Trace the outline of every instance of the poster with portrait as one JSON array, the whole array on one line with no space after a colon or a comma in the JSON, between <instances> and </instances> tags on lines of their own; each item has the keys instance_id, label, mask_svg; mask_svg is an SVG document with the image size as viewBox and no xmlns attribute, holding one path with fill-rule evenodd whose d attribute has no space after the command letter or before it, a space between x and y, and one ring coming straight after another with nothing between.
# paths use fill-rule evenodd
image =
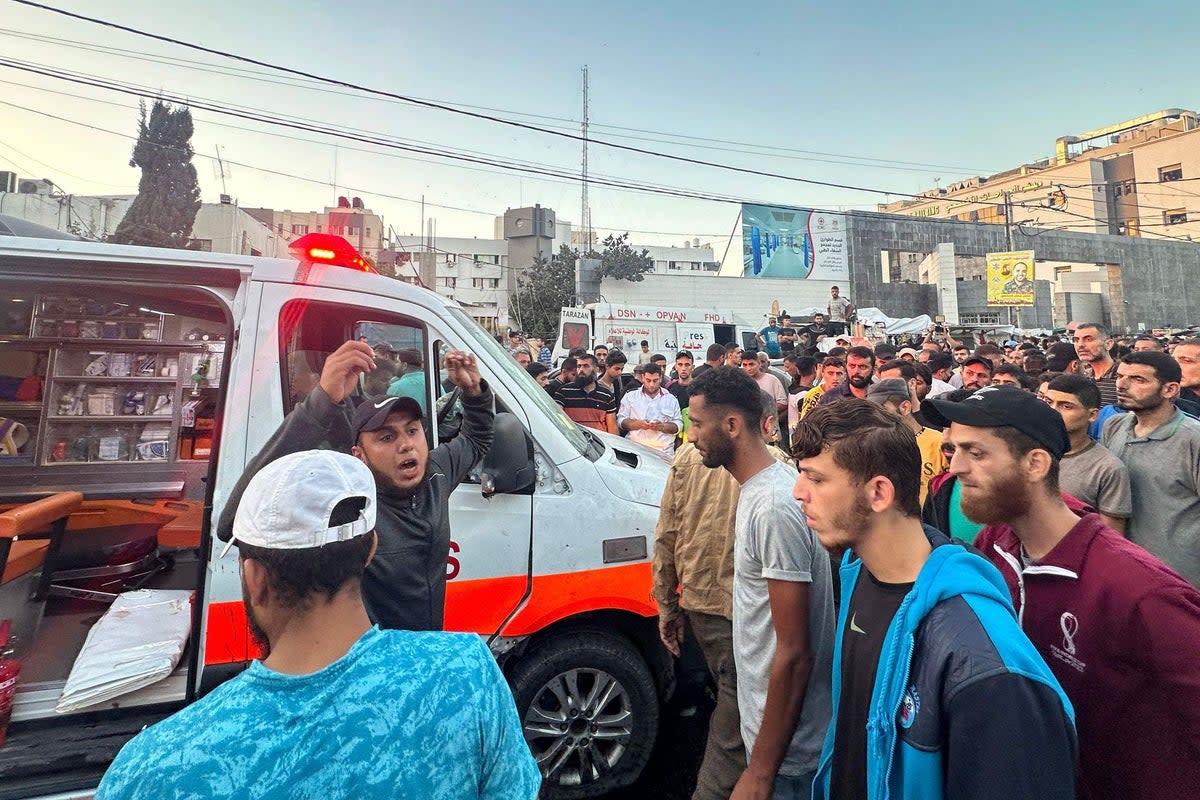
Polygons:
<instances>
[{"instance_id":1,"label":"poster with portrait","mask_svg":"<svg viewBox=\"0 0 1200 800\"><path fill-rule=\"evenodd\" d=\"M986 254L987 296L987 305L992 306L1033 306L1034 300L1035 260L1033 251L1014 251Z\"/></svg>"}]
</instances>

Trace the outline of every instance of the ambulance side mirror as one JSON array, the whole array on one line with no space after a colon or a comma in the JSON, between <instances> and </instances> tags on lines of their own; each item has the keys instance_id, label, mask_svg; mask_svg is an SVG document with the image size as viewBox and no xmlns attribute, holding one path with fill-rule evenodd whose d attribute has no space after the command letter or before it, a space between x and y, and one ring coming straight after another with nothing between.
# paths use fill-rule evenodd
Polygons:
<instances>
[{"instance_id":1,"label":"ambulance side mirror","mask_svg":"<svg viewBox=\"0 0 1200 800\"><path fill-rule=\"evenodd\" d=\"M480 472L480 481L484 498L495 494L518 493L533 488L536 478L533 442L516 416L509 412L500 412L495 415L494 428L494 439L491 447L483 459Z\"/></svg>"}]
</instances>

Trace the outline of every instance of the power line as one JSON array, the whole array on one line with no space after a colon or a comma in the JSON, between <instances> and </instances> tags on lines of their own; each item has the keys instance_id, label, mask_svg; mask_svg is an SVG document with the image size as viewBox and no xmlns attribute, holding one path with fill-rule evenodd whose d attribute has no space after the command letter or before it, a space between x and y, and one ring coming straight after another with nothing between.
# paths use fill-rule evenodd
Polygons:
<instances>
[{"instance_id":1,"label":"power line","mask_svg":"<svg viewBox=\"0 0 1200 800\"><path fill-rule=\"evenodd\" d=\"M130 140L137 140L136 136L105 128L7 101L0 100L0 105L15 108L55 120ZM303 182L327 186L327 181L229 159L225 159L227 163L267 174L298 180ZM420 199L405 197L364 187L343 186L347 192L417 204L422 203ZM698 197L713 202L732 203L745 203L786 208L794 207L787 204L736 198L732 200ZM426 205L454 210L495 216L493 212L434 203L425 200ZM698 235L693 233L684 234L652 231L639 231L622 227L610 228L594 225L602 230L635 232L664 235ZM942 224L967 224L960 220L949 218L925 218L918 221ZM813 207L809 210L830 213L844 213L843 210ZM213 160L213 156L198 152L193 156ZM724 238L726 234L705 234L716 238Z\"/></svg>"},{"instance_id":2,"label":"power line","mask_svg":"<svg viewBox=\"0 0 1200 800\"><path fill-rule=\"evenodd\" d=\"M420 99L415 97L373 88L225 51L146 31L129 26L49 6L30 0L11 0L18 4L150 39L313 80L471 118L576 141L583 141L580 135L539 126L456 107L445 103ZM726 171L778 179L787 181L869 193L905 197L921 197L916 194L819 180L742 167L631 146L590 137L589 143L617 150Z\"/></svg>"},{"instance_id":3,"label":"power line","mask_svg":"<svg viewBox=\"0 0 1200 800\"><path fill-rule=\"evenodd\" d=\"M824 151L819 151L716 138L593 122L590 126L610 130L614 138L682 145L697 148L754 155L764 155L813 162L920 172L936 169L970 173L985 172L978 169L960 166L899 160ZM340 92L322 88L319 80L287 81L268 78L269 72L232 68L223 68L209 62L141 52L97 43L85 42L9 29L0 29L0 34L40 42L145 61L151 63L167 64L230 77L251 77L258 81L289 87L309 89L339 96L360 97L358 92ZM487 111L560 123L546 126L567 130L579 129L580 120L430 98L418 97L422 101L451 104L456 107ZM617 131L626 131L649 135L637 136ZM737 149L748 147L755 150Z\"/></svg>"},{"instance_id":4,"label":"power line","mask_svg":"<svg viewBox=\"0 0 1200 800\"><path fill-rule=\"evenodd\" d=\"M376 150L343 145L343 149L366 154L463 169L491 174L506 175L510 173L464 164L449 163ZM13 85L58 95L116 107L137 110L137 105L120 103L20 82L0 80L0 84ZM281 138L293 141L324 146L327 142L270 131L266 131L208 119L209 124L234 130ZM111 88L96 85L77 73L54 69L45 65L34 65L41 69L52 70L63 79L97 88ZM382 133L360 130L359 133L381 138L431 147L436 145L419 140L391 137ZM148 98L158 95L156 91L123 82L107 81L112 87L139 88L138 96ZM543 176L542 180L555 183L574 184L580 179L572 173L568 176L559 178ZM445 148L452 153L464 153L499 159L505 157L474 150L456 150ZM196 106L197 101L212 102L205 98L189 97L178 101ZM517 160L515 164L529 164L539 168L548 166L540 163ZM633 180L609 175L599 175L616 180ZM661 184L644 184L672 189L679 188ZM474 211L478 213L492 215L491 211ZM274 120L255 120L273 124ZM281 114L282 119L295 119ZM331 130L342 131L335 127ZM454 210L470 210L458 208Z\"/></svg>"},{"instance_id":5,"label":"power line","mask_svg":"<svg viewBox=\"0 0 1200 800\"><path fill-rule=\"evenodd\" d=\"M578 180L578 176L568 170L546 167L539 167L423 147L414 146L331 128L266 116L252 112L220 107L164 92L152 93L102 81L86 79L23 65L0 58L0 65L42 75L149 99L158 99L233 117L365 143L400 150L495 167L516 172ZM649 185L626 179L598 178L593 179L593 183L618 188L627 188L646 192L694 199L715 200L732 203L739 202L736 198L713 193Z\"/></svg>"},{"instance_id":6,"label":"power line","mask_svg":"<svg viewBox=\"0 0 1200 800\"><path fill-rule=\"evenodd\" d=\"M234 116L333 136L347 138L387 147L393 147L404 150L415 149L388 142L381 142L335 130L329 130L276 119L271 119L246 113L212 107L190 101L202 109ZM720 202L746 202L740 199L689 190L665 189L655 187L603 180L596 182L615 188L619 188ZM55 77L99 88L105 88L143 97L150 96L146 92L58 74L52 71L45 71L22 66L18 64L16 68L23 69L49 77ZM578 179L573 175L565 175L552 171L531 169L510 164L501 164L469 158L459 155L416 149L418 151L449 158L458 158L479 163L490 163L507 169L554 175L571 179ZM127 138L137 138L65 118L10 103L4 104L64 121ZM325 181L310 179L284 172L231 161L233 163L270 174L275 174L325 185ZM412 198L406 198L354 187L346 187L352 191L414 203L420 202ZM1059 209L1065 213L1095 222L1104 222L1099 219L1076 214ZM929 218L925 221L941 222L954 224L960 220ZM169 98L175 102L188 105L188 99ZM1154 234L1166 238L1183 239L1165 234ZM471 209L455 209L478 213L486 213ZM999 205L983 202L977 204L988 205ZM1024 208L1030 208L1025 204L1019 204Z\"/></svg>"},{"instance_id":7,"label":"power line","mask_svg":"<svg viewBox=\"0 0 1200 800\"><path fill-rule=\"evenodd\" d=\"M120 132L2 100L0 104L99 132L130 140L137 140L136 136ZM227 163L267 174L293 179L323 186L329 183L325 180L312 178L230 159L224 159ZM364 187L343 186L346 191L364 195L416 204L422 203L421 199L405 197ZM606 231L621 231L661 235L712 236L717 234L709 234L649 231L641 231L620 227L593 226ZM425 205L457 211L480 214L495 217L495 212L436 203L426 200ZM193 156L212 160L216 158L197 151ZM716 202L728 202L723 199Z\"/></svg>"},{"instance_id":8,"label":"power line","mask_svg":"<svg viewBox=\"0 0 1200 800\"><path fill-rule=\"evenodd\" d=\"M1103 224L1110 224L1109 220L1089 216L1070 211L1063 208L1054 208L1054 212L1065 214L1092 222ZM1167 239L1171 239L1183 242L1193 243L1187 237L1175 236L1155 231L1148 232L1152 235ZM1144 226L1138 225L1139 231ZM1146 227L1155 227L1152 224Z\"/></svg>"},{"instance_id":9,"label":"power line","mask_svg":"<svg viewBox=\"0 0 1200 800\"><path fill-rule=\"evenodd\" d=\"M8 143L0 141L0 145L37 164L53 172L78 180L116 188L127 188L127 184L113 184L89 179L66 171L46 163L20 150ZM32 170L18 165L10 159L6 159L8 160L31 177L36 173Z\"/></svg>"}]
</instances>

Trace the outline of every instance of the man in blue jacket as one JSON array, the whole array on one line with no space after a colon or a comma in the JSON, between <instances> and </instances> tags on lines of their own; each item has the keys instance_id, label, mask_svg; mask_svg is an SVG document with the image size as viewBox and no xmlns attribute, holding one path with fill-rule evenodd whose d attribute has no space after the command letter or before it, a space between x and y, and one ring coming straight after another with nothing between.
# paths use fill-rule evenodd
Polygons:
<instances>
[{"instance_id":1,"label":"man in blue jacket","mask_svg":"<svg viewBox=\"0 0 1200 800\"><path fill-rule=\"evenodd\" d=\"M975 800L1026 798L1053 800L1075 797L1076 744L1073 709L1048 667L1018 626L1007 589L999 573L986 560L920 521L919 494L920 454L911 433L887 410L860 399L848 399L817 408L800 422L792 447L801 468L794 495L804 504L807 520L828 550L845 553L841 568L841 598L833 663L833 717L820 758L812 796L817 800L855 800L968 798Z\"/></svg>"}]
</instances>

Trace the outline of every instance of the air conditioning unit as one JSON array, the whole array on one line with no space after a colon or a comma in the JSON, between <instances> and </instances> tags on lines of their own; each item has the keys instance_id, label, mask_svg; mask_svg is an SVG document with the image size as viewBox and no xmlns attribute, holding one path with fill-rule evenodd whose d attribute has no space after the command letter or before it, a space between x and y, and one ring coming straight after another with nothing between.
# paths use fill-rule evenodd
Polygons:
<instances>
[{"instance_id":1,"label":"air conditioning unit","mask_svg":"<svg viewBox=\"0 0 1200 800\"><path fill-rule=\"evenodd\" d=\"M53 183L47 179L36 180L28 179L18 181L17 193L29 194L49 195L52 187Z\"/></svg>"}]
</instances>

